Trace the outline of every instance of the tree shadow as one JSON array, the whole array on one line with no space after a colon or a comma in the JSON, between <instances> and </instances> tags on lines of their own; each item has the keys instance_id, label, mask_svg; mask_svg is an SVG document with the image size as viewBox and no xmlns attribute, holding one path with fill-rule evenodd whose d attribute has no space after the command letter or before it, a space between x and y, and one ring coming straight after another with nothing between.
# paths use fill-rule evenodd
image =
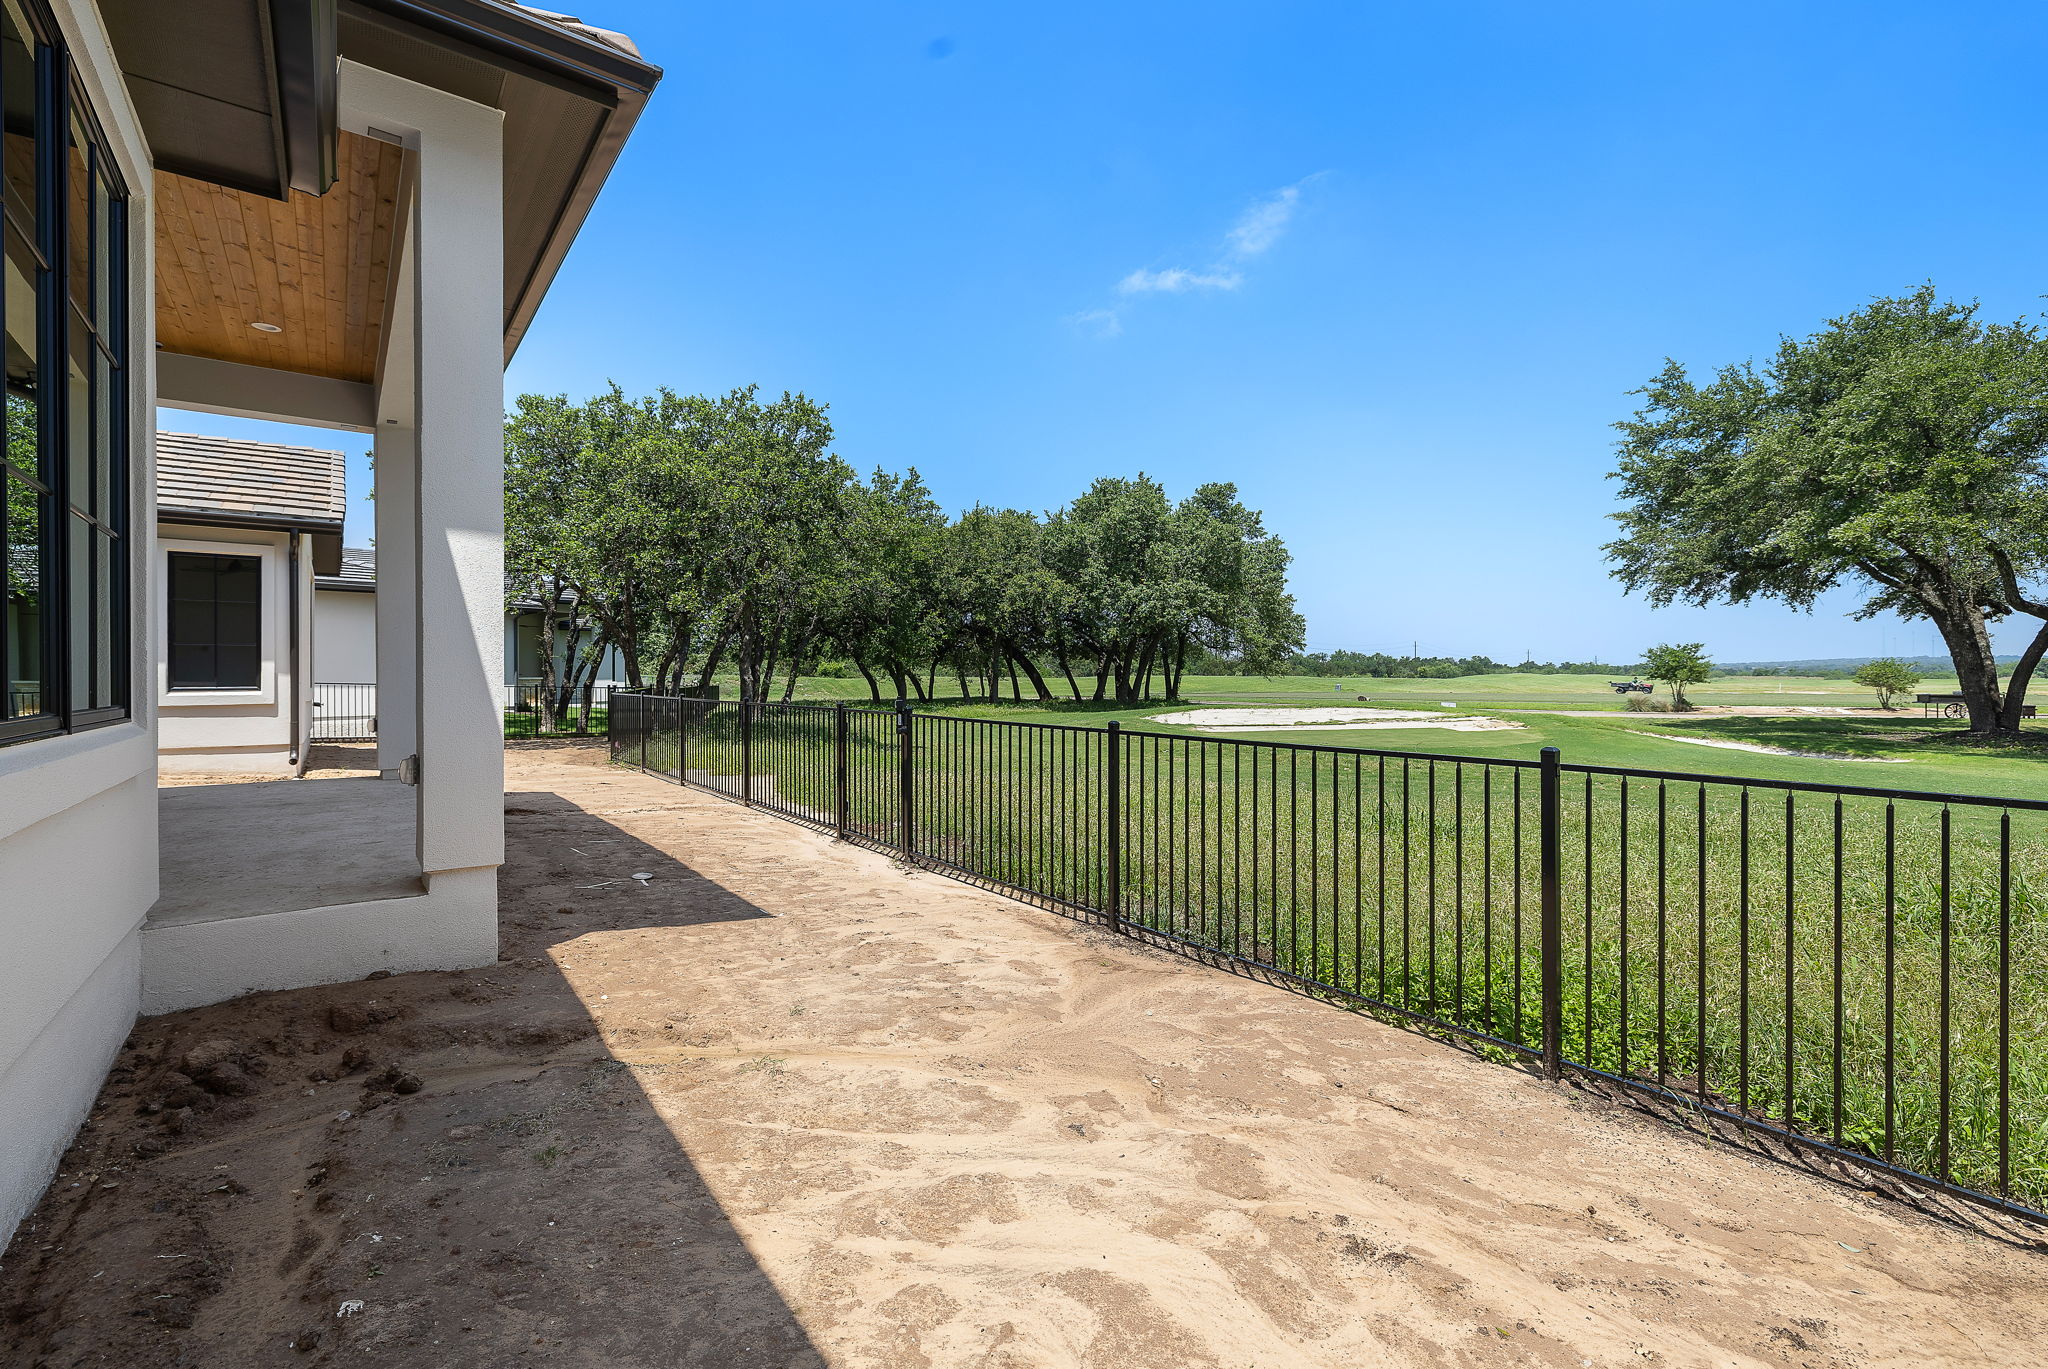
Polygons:
<instances>
[{"instance_id":1,"label":"tree shadow","mask_svg":"<svg viewBox=\"0 0 2048 1369\"><path fill-rule=\"evenodd\" d=\"M500 962L480 970L407 974L244 998L138 1023L52 1186L0 1265L0 1362L267 1363L291 1349L302 1362L495 1368L521 1362L602 1366L823 1366L825 1361L642 1082L677 1068L679 1088L732 1071L732 1063L679 1048L680 991L652 992L632 964L697 928L767 925L771 915L675 858L552 791L507 794L507 860L501 871Z\"/></svg>"}]
</instances>

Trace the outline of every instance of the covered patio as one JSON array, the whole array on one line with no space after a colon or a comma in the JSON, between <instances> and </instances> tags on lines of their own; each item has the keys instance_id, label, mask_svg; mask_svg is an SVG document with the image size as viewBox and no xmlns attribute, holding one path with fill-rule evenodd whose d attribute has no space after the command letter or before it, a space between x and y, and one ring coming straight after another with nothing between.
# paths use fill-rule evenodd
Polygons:
<instances>
[{"instance_id":1,"label":"covered patio","mask_svg":"<svg viewBox=\"0 0 2048 1369\"><path fill-rule=\"evenodd\" d=\"M257 990L356 978L371 972L486 965L497 958L495 870L502 859L500 665L503 612L502 375L658 75L625 37L520 5L467 5L461 22L417 5L350 2L300 34L308 77L283 141L249 136L242 92L273 56L260 45L225 52L205 47L203 26L166 35L143 6L119 6L114 36L130 81L176 85L178 110L146 108L153 142L157 404L232 417L372 434L379 589L375 628L376 777L325 783L166 789L160 812L160 895L142 930L143 1011L160 1013ZM284 650L309 631L311 570L331 572L334 548L297 542L265 612L290 619L257 641L194 638L157 602L156 703L202 742L248 711L279 677ZM183 683L165 661L222 659L261 652L260 686ZM314 739L315 708L291 709L289 765L302 765ZM259 592L238 588L230 606L183 616L217 632Z\"/></svg>"}]
</instances>

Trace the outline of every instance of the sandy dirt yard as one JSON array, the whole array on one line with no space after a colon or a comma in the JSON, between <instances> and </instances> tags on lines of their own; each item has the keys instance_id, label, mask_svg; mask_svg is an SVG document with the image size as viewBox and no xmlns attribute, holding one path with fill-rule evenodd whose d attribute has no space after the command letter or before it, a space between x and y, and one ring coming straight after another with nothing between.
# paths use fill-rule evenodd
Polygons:
<instances>
[{"instance_id":1,"label":"sandy dirt yard","mask_svg":"<svg viewBox=\"0 0 2048 1369\"><path fill-rule=\"evenodd\" d=\"M501 964L477 972L416 974L250 998L140 1023L60 1176L0 1267L0 1365L369 1365L388 1369L884 1366L1278 1369L1288 1366L2015 1366L2048 1363L2048 1255L1753 1157L1400 1030L1177 958L647 777L602 768L592 749L533 744L511 754Z\"/></svg>"}]
</instances>

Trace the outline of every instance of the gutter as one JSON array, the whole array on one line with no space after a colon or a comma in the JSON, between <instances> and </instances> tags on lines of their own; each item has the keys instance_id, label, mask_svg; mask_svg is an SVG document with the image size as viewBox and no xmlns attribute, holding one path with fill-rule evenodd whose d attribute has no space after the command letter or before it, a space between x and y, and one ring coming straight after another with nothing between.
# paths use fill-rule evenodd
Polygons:
<instances>
[{"instance_id":1,"label":"gutter","mask_svg":"<svg viewBox=\"0 0 2048 1369\"><path fill-rule=\"evenodd\" d=\"M269 27L282 133L281 160L287 190L323 196L338 178L338 0L269 0Z\"/></svg>"},{"instance_id":2,"label":"gutter","mask_svg":"<svg viewBox=\"0 0 2048 1369\"><path fill-rule=\"evenodd\" d=\"M342 535L343 521L295 517L287 515L243 514L215 511L181 509L159 505L156 510L157 522L183 525L256 529L321 535L325 534Z\"/></svg>"},{"instance_id":3,"label":"gutter","mask_svg":"<svg viewBox=\"0 0 2048 1369\"><path fill-rule=\"evenodd\" d=\"M301 699L305 681L303 673L311 664L305 659L310 653L302 651L300 565L302 533L293 531L288 538L289 625L291 672L290 733L290 753L287 759L295 778L303 776L306 758L301 743Z\"/></svg>"}]
</instances>

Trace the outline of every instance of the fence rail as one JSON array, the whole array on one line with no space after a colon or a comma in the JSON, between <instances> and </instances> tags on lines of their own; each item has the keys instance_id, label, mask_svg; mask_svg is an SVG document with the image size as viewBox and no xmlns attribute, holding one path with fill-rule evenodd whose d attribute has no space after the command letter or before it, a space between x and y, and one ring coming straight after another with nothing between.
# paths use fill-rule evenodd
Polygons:
<instances>
[{"instance_id":1,"label":"fence rail","mask_svg":"<svg viewBox=\"0 0 2048 1369\"><path fill-rule=\"evenodd\" d=\"M501 707L507 740L598 735L605 733L607 711L614 686L604 684L590 689L550 690L545 685L501 685ZM313 687L313 710L310 739L315 742L365 742L377 740L377 685L373 683L316 683ZM716 697L715 687L706 696Z\"/></svg>"},{"instance_id":2,"label":"fence rail","mask_svg":"<svg viewBox=\"0 0 2048 1369\"><path fill-rule=\"evenodd\" d=\"M2035 1221L2048 1217L2048 926L2038 898L2048 886L2048 802L1566 764L1553 748L1533 762L978 719L867 707L680 699L619 690L606 714L612 759L1134 934L1257 967L1320 995L1463 1037L1491 1055L1602 1079L1738 1126Z\"/></svg>"}]
</instances>

